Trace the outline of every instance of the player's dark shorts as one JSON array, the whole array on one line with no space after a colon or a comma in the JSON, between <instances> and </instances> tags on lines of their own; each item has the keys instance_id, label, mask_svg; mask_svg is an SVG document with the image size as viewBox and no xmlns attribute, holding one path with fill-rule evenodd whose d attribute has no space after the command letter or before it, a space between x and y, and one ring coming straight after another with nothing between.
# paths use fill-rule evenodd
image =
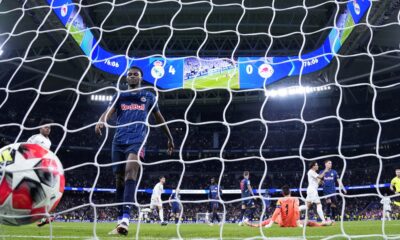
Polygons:
<instances>
[{"instance_id":1,"label":"player's dark shorts","mask_svg":"<svg viewBox=\"0 0 400 240\"><path fill-rule=\"evenodd\" d=\"M331 196L330 196L324 199L327 199L325 200L329 199L332 201L330 202L336 204L338 202L337 197L337 195L333 195ZM323 195L325 196L337 193L335 192L324 192Z\"/></svg>"},{"instance_id":2,"label":"player's dark shorts","mask_svg":"<svg viewBox=\"0 0 400 240\"><path fill-rule=\"evenodd\" d=\"M247 207L255 207L255 204L253 199L245 199L247 200L242 200L242 205L245 205Z\"/></svg>"},{"instance_id":3,"label":"player's dark shorts","mask_svg":"<svg viewBox=\"0 0 400 240\"><path fill-rule=\"evenodd\" d=\"M172 210L171 208L172 213L177 214L175 213L180 213L180 207L178 203L173 203L172 206Z\"/></svg>"},{"instance_id":4,"label":"player's dark shorts","mask_svg":"<svg viewBox=\"0 0 400 240\"><path fill-rule=\"evenodd\" d=\"M210 211L212 211L214 209L218 209L219 207L219 202L215 201L211 202L210 203Z\"/></svg>"},{"instance_id":5,"label":"player's dark shorts","mask_svg":"<svg viewBox=\"0 0 400 240\"><path fill-rule=\"evenodd\" d=\"M141 145L141 143L129 144L130 145L112 143L112 163L116 163L127 160L129 154L132 153L138 155L138 152L141 159L144 159L144 149L142 149L139 154L139 152ZM125 172L125 163L121 164L117 164L113 165L113 171L114 173L121 172Z\"/></svg>"}]
</instances>

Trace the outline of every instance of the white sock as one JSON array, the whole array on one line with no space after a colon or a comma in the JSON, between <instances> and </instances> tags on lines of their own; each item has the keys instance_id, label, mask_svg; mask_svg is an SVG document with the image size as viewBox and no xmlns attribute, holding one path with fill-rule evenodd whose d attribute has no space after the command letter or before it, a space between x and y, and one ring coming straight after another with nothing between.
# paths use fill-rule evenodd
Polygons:
<instances>
[{"instance_id":1,"label":"white sock","mask_svg":"<svg viewBox=\"0 0 400 240\"><path fill-rule=\"evenodd\" d=\"M322 208L322 204L317 204L317 212L319 216L322 221L326 221L325 220L324 214Z\"/></svg>"},{"instance_id":2,"label":"white sock","mask_svg":"<svg viewBox=\"0 0 400 240\"><path fill-rule=\"evenodd\" d=\"M307 206L305 205L301 205L300 207L299 205L299 209L300 213L301 211L305 211L307 208Z\"/></svg>"},{"instance_id":3,"label":"white sock","mask_svg":"<svg viewBox=\"0 0 400 240\"><path fill-rule=\"evenodd\" d=\"M160 211L159 209L159 215L161 222L164 222L164 213L162 208Z\"/></svg>"}]
</instances>

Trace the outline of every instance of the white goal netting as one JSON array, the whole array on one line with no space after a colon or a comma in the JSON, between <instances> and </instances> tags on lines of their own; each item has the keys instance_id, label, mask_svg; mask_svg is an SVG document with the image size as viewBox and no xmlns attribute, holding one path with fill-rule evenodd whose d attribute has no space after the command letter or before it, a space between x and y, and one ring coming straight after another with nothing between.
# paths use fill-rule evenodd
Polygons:
<instances>
[{"instance_id":1,"label":"white goal netting","mask_svg":"<svg viewBox=\"0 0 400 240\"><path fill-rule=\"evenodd\" d=\"M387 193L392 202L399 196L389 192L389 184L399 163L398 139L400 115L398 89L400 22L399 1L352 0L348 1L228 1L122 0L104 1L62 0L0 1L0 144L23 142L40 128L37 120L43 117L54 119L51 136L52 149L64 164L67 188L58 208L52 214L56 219L45 237L51 239L64 237L101 239L107 237L104 228L112 230L113 225L102 226L103 222L116 222L117 208L121 204L114 201L115 184L112 172L111 151L113 133L117 127L113 119L106 123L102 138L95 137L94 128L113 95L128 92L125 82L126 73L131 66L140 67L144 73L143 89L153 92L167 123L157 125L150 114L143 123L147 128L144 160L138 160L140 166L132 213L129 237L138 239L151 238L191 238L211 236L198 231L187 234L186 223L204 222L210 204L208 187L213 176L224 194L217 196L219 217L223 223L210 235L220 238L246 238L254 235L235 236L230 225L239 222L241 201L239 186L243 171L248 170L255 195L254 223L270 218L284 183L290 186L303 205L306 197L308 163L318 161L322 169L324 160L331 159L348 192L337 191L338 206L335 231L332 235L313 235L306 227L294 237L304 238L365 237L399 238L400 231L381 218L383 209L379 203ZM163 201L166 221L173 225L173 200L167 198L176 189L181 189L179 203L179 221L172 235L160 236L158 228L149 229L145 222L158 223L158 215L146 222L139 209L149 209L151 191L161 175L167 175ZM82 236L72 231L64 233L57 228L58 222L90 222L90 230ZM0 225L0 238L5 239L43 237L33 232L20 233ZM380 221L366 231L356 231L348 222L352 220L373 220ZM166 155L167 141L162 130L165 124L169 127L175 140L175 154ZM258 237L289 237L259 227ZM306 213L317 220L316 211L311 210ZM398 218L398 209L394 208L391 215ZM320 192L324 207L326 197Z\"/></svg>"}]
</instances>

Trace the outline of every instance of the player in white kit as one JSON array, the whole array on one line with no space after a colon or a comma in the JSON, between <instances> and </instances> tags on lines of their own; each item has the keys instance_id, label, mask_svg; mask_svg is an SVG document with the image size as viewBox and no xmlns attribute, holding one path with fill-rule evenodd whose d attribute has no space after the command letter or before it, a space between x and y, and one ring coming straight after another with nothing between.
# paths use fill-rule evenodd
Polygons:
<instances>
[{"instance_id":1,"label":"player in white kit","mask_svg":"<svg viewBox=\"0 0 400 240\"><path fill-rule=\"evenodd\" d=\"M386 220L391 221L391 217L390 215L392 210L391 205L391 201L389 197L388 198L386 193L385 196L386 197L383 197L380 203L383 205L383 213L382 220Z\"/></svg>"},{"instance_id":2,"label":"player in white kit","mask_svg":"<svg viewBox=\"0 0 400 240\"><path fill-rule=\"evenodd\" d=\"M49 139L50 131L51 133L51 128L50 124L54 122L50 119L42 119L39 124L41 127L39 130L39 134L32 135L27 141L27 143L37 144L45 148L50 150L51 144L51 140ZM54 219L53 217L47 218L48 217L43 217L38 223L37 221L37 226L40 227L45 225L49 223Z\"/></svg>"},{"instance_id":3,"label":"player in white kit","mask_svg":"<svg viewBox=\"0 0 400 240\"><path fill-rule=\"evenodd\" d=\"M37 144L47 149L50 149L51 145L51 140L50 142L49 136L51 131L51 127L49 124L53 123L53 121L49 119L42 119L39 124L41 127L39 130L39 134L32 135L27 141L29 143Z\"/></svg>"},{"instance_id":4,"label":"player in white kit","mask_svg":"<svg viewBox=\"0 0 400 240\"><path fill-rule=\"evenodd\" d=\"M154 211L157 208L159 210L158 215L161 221L161 225L163 226L167 225L167 222L164 222L164 211L163 211L161 195L163 192L163 185L164 185L166 180L163 176L158 179L161 180L157 183L153 189L153 190L151 198L150 209Z\"/></svg>"},{"instance_id":5,"label":"player in white kit","mask_svg":"<svg viewBox=\"0 0 400 240\"><path fill-rule=\"evenodd\" d=\"M318 187L322 180L325 174L328 170L326 169L320 174L317 173L318 169L318 164L316 161L312 161L309 166L309 170L307 174L308 178L307 196L306 201L308 210L309 209L311 209L313 203L317 205L317 212L323 224L326 224L326 222L323 211L321 202L318 193Z\"/></svg>"}]
</instances>

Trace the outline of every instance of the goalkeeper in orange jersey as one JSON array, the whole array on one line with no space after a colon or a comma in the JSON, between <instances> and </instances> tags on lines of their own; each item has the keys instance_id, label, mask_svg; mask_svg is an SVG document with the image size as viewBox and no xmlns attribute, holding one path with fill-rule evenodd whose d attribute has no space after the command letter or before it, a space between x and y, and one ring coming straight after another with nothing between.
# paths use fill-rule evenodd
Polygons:
<instances>
[{"instance_id":1,"label":"goalkeeper in orange jersey","mask_svg":"<svg viewBox=\"0 0 400 240\"><path fill-rule=\"evenodd\" d=\"M300 211L305 210L307 206L299 206L299 199L296 197L292 197L289 186L286 185L282 187L282 191L283 197L278 200L275 210L272 217L264 221L259 224L250 224L247 218L244 222L247 226L258 227L263 226L267 228L272 226L274 222L278 224L282 227L303 227L304 222L300 220ZM312 221L308 221L306 226L315 227L326 226L331 224L331 221L324 224L319 223Z\"/></svg>"}]
</instances>

